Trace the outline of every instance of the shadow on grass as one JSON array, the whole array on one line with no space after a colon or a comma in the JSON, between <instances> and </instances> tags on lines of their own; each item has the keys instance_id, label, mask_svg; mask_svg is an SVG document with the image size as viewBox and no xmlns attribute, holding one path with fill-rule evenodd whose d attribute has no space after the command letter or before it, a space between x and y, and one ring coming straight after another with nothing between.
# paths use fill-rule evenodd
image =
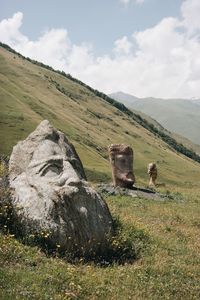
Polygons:
<instances>
[{"instance_id":1,"label":"shadow on grass","mask_svg":"<svg viewBox=\"0 0 200 300\"><path fill-rule=\"evenodd\" d=\"M150 251L150 246L151 240L148 234L143 230L127 224L122 222L118 217L114 217L113 220L114 230L114 234L108 242L108 247L106 252L102 255L98 256L93 259L95 263L104 266L108 266L114 264L124 265L125 264L131 264L135 261L143 256L148 251Z\"/></svg>"},{"instance_id":2,"label":"shadow on grass","mask_svg":"<svg viewBox=\"0 0 200 300\"><path fill-rule=\"evenodd\" d=\"M75 264L80 262L86 264L91 263L103 267L107 267L111 265L118 265L131 264L143 256L150 251L151 247L151 240L148 234L144 230L122 223L118 218L114 218L113 222L114 226L114 232L112 236L107 241L106 250L102 251L95 250L91 249L87 255L81 249L81 252L75 248L73 252L69 254L69 253L62 251L58 248L52 247L51 242L44 232L40 233L35 232L24 235L22 227L15 221L12 222L12 218L14 214L9 215L8 210L4 219L5 223L1 222L0 227L0 231L6 234L14 234L16 239L25 245L33 247L38 247L44 252L47 257L56 257L67 261L68 262ZM9 225L6 220L9 219Z\"/></svg>"},{"instance_id":3,"label":"shadow on grass","mask_svg":"<svg viewBox=\"0 0 200 300\"><path fill-rule=\"evenodd\" d=\"M94 169L90 169L86 168L85 169L86 176L88 181L94 182L98 182L98 183L102 182L106 183L111 181L111 174L107 174L106 172L98 171Z\"/></svg>"}]
</instances>

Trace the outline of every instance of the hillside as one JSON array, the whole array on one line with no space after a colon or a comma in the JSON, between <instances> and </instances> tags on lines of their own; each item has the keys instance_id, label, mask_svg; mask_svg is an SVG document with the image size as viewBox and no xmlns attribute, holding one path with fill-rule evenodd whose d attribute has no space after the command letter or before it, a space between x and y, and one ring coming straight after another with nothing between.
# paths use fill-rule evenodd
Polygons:
<instances>
[{"instance_id":1,"label":"hillside","mask_svg":"<svg viewBox=\"0 0 200 300\"><path fill-rule=\"evenodd\" d=\"M195 144L200 144L200 138L199 134L200 128L200 121L199 123L200 115L200 109L199 100L172 99L168 99L144 98L137 98L134 96L121 92L117 92L110 95L110 96L119 101L123 103L129 107L140 111L146 114L155 119L163 126L167 129L183 136L190 140Z\"/></svg>"},{"instance_id":2,"label":"hillside","mask_svg":"<svg viewBox=\"0 0 200 300\"><path fill-rule=\"evenodd\" d=\"M200 171L199 164L195 163L186 157L179 154L170 147L154 134L140 125L132 118L135 116L117 102L113 105L101 97L102 93L96 93L76 80L53 71L35 64L19 55L0 47L0 63L1 67L0 82L0 98L1 96L0 109L0 152L9 154L18 140L23 139L32 131L41 120L47 119L56 127L62 130L70 139L74 143L86 169L87 174L89 179L96 181L110 179L111 175L110 169L107 157L107 146L112 143L125 143L129 144L134 148L135 154L135 170L138 182L147 182L146 168L147 164L153 160L157 161L160 169L160 181L175 183L177 180L181 183L187 181L184 174L184 169L191 174L191 182L195 181ZM143 122L140 118L138 122Z\"/></svg>"},{"instance_id":3,"label":"hillside","mask_svg":"<svg viewBox=\"0 0 200 300\"><path fill-rule=\"evenodd\" d=\"M133 109L131 109L134 113L139 115L149 123L153 125L160 131L164 133L174 139L179 143L182 144L189 149L190 149L200 155L200 145L194 143L190 140L185 137L174 132L172 132L163 127L161 124L151 117L144 113L140 111Z\"/></svg>"},{"instance_id":4,"label":"hillside","mask_svg":"<svg viewBox=\"0 0 200 300\"><path fill-rule=\"evenodd\" d=\"M200 299L199 278L199 228L200 198L199 194L200 182L200 170L199 157L174 140L158 123L145 116L131 111L121 104L101 93L94 90L68 75L61 72L55 72L49 67L22 57L4 45L0 50L0 154L10 154L14 145L29 134L41 120L48 119L56 127L62 130L74 144L81 158L89 180L93 183L112 180L106 147L111 143L128 143L134 148L135 156L134 166L137 184L146 186L148 181L146 166L151 161L157 161L159 174L157 190L167 195L165 200L149 200L124 196L113 196L103 195L114 219L116 234L113 238L112 243L114 258L107 255L100 260L86 261L82 258L75 261L67 261L65 256L59 256L56 251L53 256L42 251L40 247L34 246L12 232L12 216L9 198L9 192L6 186L8 171L0 157L0 233L0 299L45 299L65 300L72 299L122 299ZM194 157L195 161L186 156ZM42 236L44 242L46 236Z\"/></svg>"}]
</instances>

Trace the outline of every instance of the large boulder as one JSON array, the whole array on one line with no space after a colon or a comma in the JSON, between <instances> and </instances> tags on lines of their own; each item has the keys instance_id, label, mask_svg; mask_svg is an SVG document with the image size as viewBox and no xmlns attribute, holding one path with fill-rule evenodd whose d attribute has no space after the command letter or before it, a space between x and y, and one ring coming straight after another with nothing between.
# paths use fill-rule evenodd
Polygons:
<instances>
[{"instance_id":1,"label":"large boulder","mask_svg":"<svg viewBox=\"0 0 200 300\"><path fill-rule=\"evenodd\" d=\"M25 140L18 143L13 149L9 164L10 182L14 210L23 235L36 235L41 234L45 236L51 250L59 247L60 250L72 254L89 256L92 253L105 251L107 246L107 240L112 233L112 219L108 208L105 202L97 192L87 184L82 164L73 146L68 140L63 133L51 126L47 120L41 122L34 132L29 135Z\"/></svg>"}]
</instances>

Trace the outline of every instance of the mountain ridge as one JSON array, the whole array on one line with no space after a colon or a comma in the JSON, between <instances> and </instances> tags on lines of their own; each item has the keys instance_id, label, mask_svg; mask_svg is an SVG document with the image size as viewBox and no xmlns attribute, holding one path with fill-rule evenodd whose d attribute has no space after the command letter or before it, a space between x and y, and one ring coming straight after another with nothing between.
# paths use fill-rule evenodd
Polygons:
<instances>
[{"instance_id":1,"label":"mountain ridge","mask_svg":"<svg viewBox=\"0 0 200 300\"><path fill-rule=\"evenodd\" d=\"M163 126L168 130L176 133L185 137L190 140L194 143L200 145L200 135L199 137L200 124L199 120L200 116L200 100L174 99L165 99L165 100L157 98L138 98L134 96L131 99L131 95L122 92L118 93L114 93L110 95L115 99L122 102L130 108L140 111L146 114L155 119Z\"/></svg>"},{"instance_id":2,"label":"mountain ridge","mask_svg":"<svg viewBox=\"0 0 200 300\"><path fill-rule=\"evenodd\" d=\"M150 96L146 97L138 97L134 95L121 91L116 91L118 92L109 93L108 96L113 97L115 99L117 99L118 98L120 102L121 97L124 97L124 99L126 102L129 97L133 102L135 98L136 102L138 100L148 100L146 99L153 100L159 100L166 101L171 100L175 101L177 100L186 101L190 101L197 104L200 104L200 98L162 98Z\"/></svg>"},{"instance_id":3,"label":"mountain ridge","mask_svg":"<svg viewBox=\"0 0 200 300\"><path fill-rule=\"evenodd\" d=\"M144 169L148 162L155 160L162 165L163 170L160 175L161 181L163 177L170 182L176 182L178 169L180 169L184 162L185 168L191 171L193 175L199 172L199 164L195 163L186 157L173 150L173 146L179 147L182 152L186 151L186 154L192 155L199 161L199 156L180 145L177 142L155 128L140 116L134 113L122 104L117 102L104 94L89 87L83 83L60 71L52 71L50 67L27 59L13 51L8 51L4 47L0 47L0 55L1 73L0 77L1 85L0 91L1 103L1 109L0 138L2 142L0 146L0 152L8 154L17 141L26 137L36 126L43 119L48 119L57 128L63 131L70 139L74 143L87 171L87 176L94 181L110 180L111 174L108 159L107 146L112 143L128 143L134 148L136 157L135 166L138 176L140 182L148 180ZM184 183L184 175L179 174L179 181ZM168 139L168 145L163 140Z\"/></svg>"}]
</instances>

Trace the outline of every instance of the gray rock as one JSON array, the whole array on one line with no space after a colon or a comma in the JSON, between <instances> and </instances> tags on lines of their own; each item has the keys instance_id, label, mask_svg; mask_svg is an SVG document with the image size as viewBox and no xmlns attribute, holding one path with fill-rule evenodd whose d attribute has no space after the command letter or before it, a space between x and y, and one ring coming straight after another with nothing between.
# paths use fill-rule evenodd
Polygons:
<instances>
[{"instance_id":1,"label":"gray rock","mask_svg":"<svg viewBox=\"0 0 200 300\"><path fill-rule=\"evenodd\" d=\"M97 192L87 184L82 164L73 146L62 133L51 126L46 119L25 140L18 143L13 149L9 164L10 182L14 209L23 234L25 235L34 234L42 234L46 236L48 244L52 248L58 247L62 251L73 254L83 255L87 256L92 252L102 252L106 250L108 237L112 234L112 219L108 208L105 202Z\"/></svg>"},{"instance_id":2,"label":"gray rock","mask_svg":"<svg viewBox=\"0 0 200 300\"><path fill-rule=\"evenodd\" d=\"M133 198L138 198L150 200L157 200L159 201L172 200L174 199L172 195L164 194L162 194L150 189L133 186L132 187L131 189L126 188L116 187L110 184L99 184L97 187L98 192L102 194L106 194L110 196L129 196Z\"/></svg>"}]
</instances>

